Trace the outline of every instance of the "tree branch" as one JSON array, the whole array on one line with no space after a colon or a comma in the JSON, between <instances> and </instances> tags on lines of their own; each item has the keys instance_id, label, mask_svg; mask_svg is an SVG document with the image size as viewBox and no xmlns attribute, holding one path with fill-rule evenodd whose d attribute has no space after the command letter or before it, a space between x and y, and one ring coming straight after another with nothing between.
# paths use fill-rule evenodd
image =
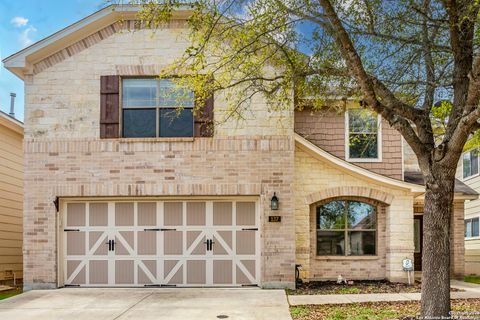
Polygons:
<instances>
[{"instance_id":1,"label":"tree branch","mask_svg":"<svg viewBox=\"0 0 480 320\"><path fill-rule=\"evenodd\" d=\"M408 121L393 110L402 110L402 106L395 108L398 105L388 108L377 99L374 83L363 67L363 64L347 32L343 26L335 10L329 0L319 0L320 4L324 10L331 24L333 32L332 36L336 38L347 64L351 70L365 95L365 99L372 109L383 116L391 126L400 131L417 155L423 154L427 151L427 147L419 138ZM393 94L387 94L388 90L385 86L381 86L377 81L377 89L383 90L386 98L393 102Z\"/></svg>"}]
</instances>

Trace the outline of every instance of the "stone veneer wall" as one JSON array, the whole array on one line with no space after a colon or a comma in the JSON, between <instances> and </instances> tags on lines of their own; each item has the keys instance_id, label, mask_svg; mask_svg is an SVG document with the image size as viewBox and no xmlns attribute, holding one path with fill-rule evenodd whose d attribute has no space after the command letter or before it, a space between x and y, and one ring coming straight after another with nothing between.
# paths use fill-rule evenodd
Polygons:
<instances>
[{"instance_id":1,"label":"stone veneer wall","mask_svg":"<svg viewBox=\"0 0 480 320\"><path fill-rule=\"evenodd\" d=\"M413 195L407 190L390 188L339 170L329 164L314 157L297 147L295 151L295 175L294 180L295 208L296 250L297 263L303 266L301 275L303 279L331 279L340 273L348 277L361 278L386 278L392 281L407 281L406 275L402 268L402 260L406 257L413 259ZM384 204L380 218L379 225L384 237L380 235L378 239L379 253L378 257L345 257L334 259L317 258L311 248L315 246L315 235L312 235L313 229L311 218L311 205L334 197L344 197L367 198ZM385 255L381 254L384 247ZM369 273L366 269L374 271Z\"/></svg>"},{"instance_id":2,"label":"stone veneer wall","mask_svg":"<svg viewBox=\"0 0 480 320\"><path fill-rule=\"evenodd\" d=\"M57 217L53 201L57 197L85 197L186 196L230 196L253 195L259 196L261 206L262 272L262 286L267 287L292 287L294 282L295 248L293 193L293 141L291 137L279 136L257 137L200 138L190 141L163 142L154 140L136 141L81 139L27 139L24 144L25 150L25 183L26 189L24 209L24 283L26 289L39 288L55 288L57 283L57 237L56 233ZM280 210L274 213L282 216L282 223L266 223L270 208L270 198L275 191L281 200Z\"/></svg>"},{"instance_id":3,"label":"stone veneer wall","mask_svg":"<svg viewBox=\"0 0 480 320\"><path fill-rule=\"evenodd\" d=\"M295 111L295 123L294 127L296 132L324 150L342 159L345 159L345 114L335 109L326 109L314 112L311 110L306 109L301 111ZM382 162L359 162L355 164L361 167L386 176L401 180L403 179L402 157L402 139L400 134L394 129L390 127L386 121L382 119ZM348 103L353 106L353 102Z\"/></svg>"},{"instance_id":4,"label":"stone veneer wall","mask_svg":"<svg viewBox=\"0 0 480 320\"><path fill-rule=\"evenodd\" d=\"M97 138L99 130L100 75L139 76L158 76L162 70L181 56L189 43L181 21L176 21L165 28L156 30L142 29L131 31L121 23L115 23L62 51L34 64L35 68L25 79L25 137ZM220 136L257 135L291 135L293 131L293 105L291 110L272 110L261 96L255 94L248 109L242 115L244 119L238 120L228 116L229 106L225 99L226 93L215 95L215 135Z\"/></svg>"}]
</instances>

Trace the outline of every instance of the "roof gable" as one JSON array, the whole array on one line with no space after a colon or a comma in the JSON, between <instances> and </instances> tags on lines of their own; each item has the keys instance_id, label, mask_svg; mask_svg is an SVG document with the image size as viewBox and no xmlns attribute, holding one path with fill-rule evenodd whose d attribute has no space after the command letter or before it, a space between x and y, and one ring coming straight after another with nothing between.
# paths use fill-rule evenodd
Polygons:
<instances>
[{"instance_id":1,"label":"roof gable","mask_svg":"<svg viewBox=\"0 0 480 320\"><path fill-rule=\"evenodd\" d=\"M425 187L381 175L360 167L334 156L326 151L323 150L298 134L295 134L295 141L300 148L310 154L327 161L335 167L350 174L387 186L396 188L405 189L414 193L424 193Z\"/></svg>"},{"instance_id":2,"label":"roof gable","mask_svg":"<svg viewBox=\"0 0 480 320\"><path fill-rule=\"evenodd\" d=\"M92 14L55 33L8 57L3 60L4 66L13 73L23 80L27 74L36 74L57 63L93 45L119 31L123 29L135 29L136 27L134 22L137 18L137 14L141 7L129 5L111 5ZM175 23L175 19L186 19L191 12L186 10L180 10L175 12L169 25Z\"/></svg>"}]
</instances>

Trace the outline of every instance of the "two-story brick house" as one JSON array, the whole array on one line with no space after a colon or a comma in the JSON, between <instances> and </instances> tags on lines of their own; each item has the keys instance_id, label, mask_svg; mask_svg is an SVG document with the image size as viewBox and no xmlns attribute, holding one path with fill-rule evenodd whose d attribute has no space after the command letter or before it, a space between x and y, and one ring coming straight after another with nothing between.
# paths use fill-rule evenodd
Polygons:
<instances>
[{"instance_id":1,"label":"two-story brick house","mask_svg":"<svg viewBox=\"0 0 480 320\"><path fill-rule=\"evenodd\" d=\"M175 12L172 21L154 32L135 23L137 8L128 6L101 10L4 60L5 66L25 82L25 131L24 276L25 288L52 288L68 285L93 286L228 286L294 287L296 264L302 264L301 277L305 280L336 278L340 274L351 279L386 279L406 282L401 260L414 257L416 247L414 233L414 215L421 212L423 185L404 181L403 146L401 136L378 117L358 112L358 102L346 100L341 103L345 112L294 110L271 111L261 96L255 97L245 121L221 120L226 104L222 93L208 100L201 114L192 115L193 93L182 92L182 109L172 93L173 81L154 77L166 66L182 54L188 43L185 36L187 11ZM452 273L458 277L463 273L463 235L463 200L478 197L471 189L463 188L456 195L455 217L452 221ZM274 210L271 199L275 195L279 201L278 210Z\"/></svg>"}]
</instances>

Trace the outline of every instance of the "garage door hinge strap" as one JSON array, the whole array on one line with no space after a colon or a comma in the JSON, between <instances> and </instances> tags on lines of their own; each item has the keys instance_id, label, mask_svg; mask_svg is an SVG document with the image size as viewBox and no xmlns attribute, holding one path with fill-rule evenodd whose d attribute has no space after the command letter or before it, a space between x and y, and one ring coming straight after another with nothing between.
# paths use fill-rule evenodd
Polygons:
<instances>
[{"instance_id":1,"label":"garage door hinge strap","mask_svg":"<svg viewBox=\"0 0 480 320\"><path fill-rule=\"evenodd\" d=\"M146 229L143 230L146 231L160 231L160 229L158 228L149 228L151 229L146 228Z\"/></svg>"},{"instance_id":2,"label":"garage door hinge strap","mask_svg":"<svg viewBox=\"0 0 480 320\"><path fill-rule=\"evenodd\" d=\"M257 285L255 284L242 284L242 287L257 287Z\"/></svg>"},{"instance_id":3,"label":"garage door hinge strap","mask_svg":"<svg viewBox=\"0 0 480 320\"><path fill-rule=\"evenodd\" d=\"M242 228L242 231L258 231L258 228Z\"/></svg>"},{"instance_id":4,"label":"garage door hinge strap","mask_svg":"<svg viewBox=\"0 0 480 320\"><path fill-rule=\"evenodd\" d=\"M64 287L80 287L80 285L78 284L65 284Z\"/></svg>"},{"instance_id":5,"label":"garage door hinge strap","mask_svg":"<svg viewBox=\"0 0 480 320\"><path fill-rule=\"evenodd\" d=\"M78 232L81 230L79 229L64 229L65 232L70 232L70 231L74 232Z\"/></svg>"},{"instance_id":6,"label":"garage door hinge strap","mask_svg":"<svg viewBox=\"0 0 480 320\"><path fill-rule=\"evenodd\" d=\"M161 287L176 287L176 285L174 284L162 284Z\"/></svg>"},{"instance_id":7,"label":"garage door hinge strap","mask_svg":"<svg viewBox=\"0 0 480 320\"><path fill-rule=\"evenodd\" d=\"M159 284L145 284L144 287L161 287L161 285Z\"/></svg>"},{"instance_id":8,"label":"garage door hinge strap","mask_svg":"<svg viewBox=\"0 0 480 320\"><path fill-rule=\"evenodd\" d=\"M164 228L160 229L160 231L176 231L176 229L173 229Z\"/></svg>"}]
</instances>

